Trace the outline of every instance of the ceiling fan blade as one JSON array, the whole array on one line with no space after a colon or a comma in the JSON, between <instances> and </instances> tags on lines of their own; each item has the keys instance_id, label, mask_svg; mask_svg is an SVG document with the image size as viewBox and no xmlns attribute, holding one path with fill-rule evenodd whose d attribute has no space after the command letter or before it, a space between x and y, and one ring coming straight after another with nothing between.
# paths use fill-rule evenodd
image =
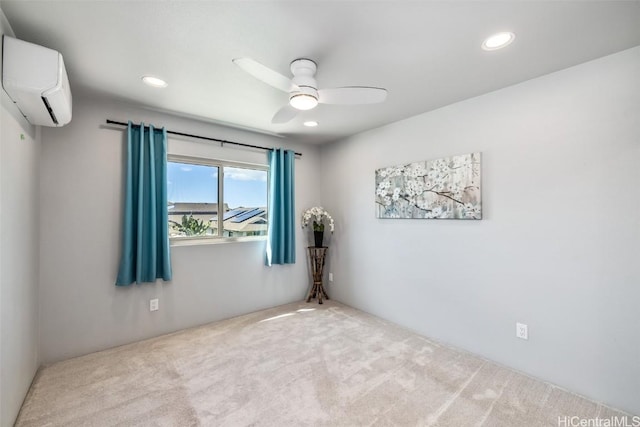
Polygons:
<instances>
[{"instance_id":1,"label":"ceiling fan blade","mask_svg":"<svg viewBox=\"0 0 640 427\"><path fill-rule=\"evenodd\" d=\"M249 58L236 58L231 61L246 72L261 81L273 87L286 92L290 92L295 86L290 79L275 71Z\"/></svg>"},{"instance_id":2,"label":"ceiling fan blade","mask_svg":"<svg viewBox=\"0 0 640 427\"><path fill-rule=\"evenodd\" d=\"M274 124L283 124L288 122L297 116L300 110L294 109L291 105L287 104L279 110L273 117L271 123Z\"/></svg>"},{"instance_id":3,"label":"ceiling fan blade","mask_svg":"<svg viewBox=\"0 0 640 427\"><path fill-rule=\"evenodd\" d=\"M318 90L319 102L326 104L342 104L346 105L367 104L379 103L384 101L387 96L387 89L371 87L355 87L346 87Z\"/></svg>"}]
</instances>

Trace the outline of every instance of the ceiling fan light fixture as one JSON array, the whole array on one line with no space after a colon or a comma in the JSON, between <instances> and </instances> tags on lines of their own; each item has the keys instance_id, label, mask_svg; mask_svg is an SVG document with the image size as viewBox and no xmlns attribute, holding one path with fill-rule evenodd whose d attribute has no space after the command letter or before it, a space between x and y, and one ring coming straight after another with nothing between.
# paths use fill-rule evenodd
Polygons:
<instances>
[{"instance_id":1,"label":"ceiling fan light fixture","mask_svg":"<svg viewBox=\"0 0 640 427\"><path fill-rule=\"evenodd\" d=\"M299 110L309 110L315 108L318 104L318 99L312 95L306 94L295 94L290 97L289 102L292 107Z\"/></svg>"},{"instance_id":2,"label":"ceiling fan light fixture","mask_svg":"<svg viewBox=\"0 0 640 427\"><path fill-rule=\"evenodd\" d=\"M515 38L515 34L511 32L501 32L491 36L484 40L482 44L482 49L486 51L491 51L500 49L505 47L512 43Z\"/></svg>"}]
</instances>

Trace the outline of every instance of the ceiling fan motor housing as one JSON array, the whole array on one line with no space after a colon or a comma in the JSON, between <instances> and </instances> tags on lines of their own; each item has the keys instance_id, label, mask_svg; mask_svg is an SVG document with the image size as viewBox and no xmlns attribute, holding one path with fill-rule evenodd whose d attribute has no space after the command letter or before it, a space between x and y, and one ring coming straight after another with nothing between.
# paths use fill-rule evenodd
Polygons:
<instances>
[{"instance_id":1,"label":"ceiling fan motor housing","mask_svg":"<svg viewBox=\"0 0 640 427\"><path fill-rule=\"evenodd\" d=\"M290 67L293 77L292 82L297 86L290 94L290 99L296 96L303 95L313 96L317 101L318 98L316 77L314 77L318 67L314 61L307 59L296 59L291 63Z\"/></svg>"}]
</instances>

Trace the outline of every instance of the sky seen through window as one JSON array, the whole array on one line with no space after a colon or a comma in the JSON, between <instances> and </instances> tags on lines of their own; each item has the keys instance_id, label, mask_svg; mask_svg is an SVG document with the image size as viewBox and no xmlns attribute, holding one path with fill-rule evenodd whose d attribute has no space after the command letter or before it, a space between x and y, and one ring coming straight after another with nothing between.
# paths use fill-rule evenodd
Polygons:
<instances>
[{"instance_id":1,"label":"sky seen through window","mask_svg":"<svg viewBox=\"0 0 640 427\"><path fill-rule=\"evenodd\" d=\"M176 203L184 202L189 203L217 203L218 193L217 189L218 175L218 167L174 162L168 162L167 175L168 201ZM267 171L243 168L227 167L223 169L225 173L224 184L224 201L231 209L239 207L267 207Z\"/></svg>"}]
</instances>

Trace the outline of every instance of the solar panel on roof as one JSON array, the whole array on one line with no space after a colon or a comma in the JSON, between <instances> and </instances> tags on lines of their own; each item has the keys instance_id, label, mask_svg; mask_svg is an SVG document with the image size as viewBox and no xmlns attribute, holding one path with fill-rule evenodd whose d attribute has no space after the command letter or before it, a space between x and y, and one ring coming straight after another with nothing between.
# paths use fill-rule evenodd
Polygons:
<instances>
[{"instance_id":1,"label":"solar panel on roof","mask_svg":"<svg viewBox=\"0 0 640 427\"><path fill-rule=\"evenodd\" d=\"M241 214L246 212L246 209L234 209L224 213L224 215L223 219L226 220L227 220Z\"/></svg>"},{"instance_id":2,"label":"solar panel on roof","mask_svg":"<svg viewBox=\"0 0 640 427\"><path fill-rule=\"evenodd\" d=\"M236 223L240 223L245 221L258 215L260 215L265 213L264 209L257 208L252 210L251 210L244 213L235 217L231 220L231 222Z\"/></svg>"},{"instance_id":3,"label":"solar panel on roof","mask_svg":"<svg viewBox=\"0 0 640 427\"><path fill-rule=\"evenodd\" d=\"M231 222L238 223L242 222L254 216L259 212L259 208L255 208L253 209L249 209L244 212L241 214L233 218Z\"/></svg>"}]
</instances>

